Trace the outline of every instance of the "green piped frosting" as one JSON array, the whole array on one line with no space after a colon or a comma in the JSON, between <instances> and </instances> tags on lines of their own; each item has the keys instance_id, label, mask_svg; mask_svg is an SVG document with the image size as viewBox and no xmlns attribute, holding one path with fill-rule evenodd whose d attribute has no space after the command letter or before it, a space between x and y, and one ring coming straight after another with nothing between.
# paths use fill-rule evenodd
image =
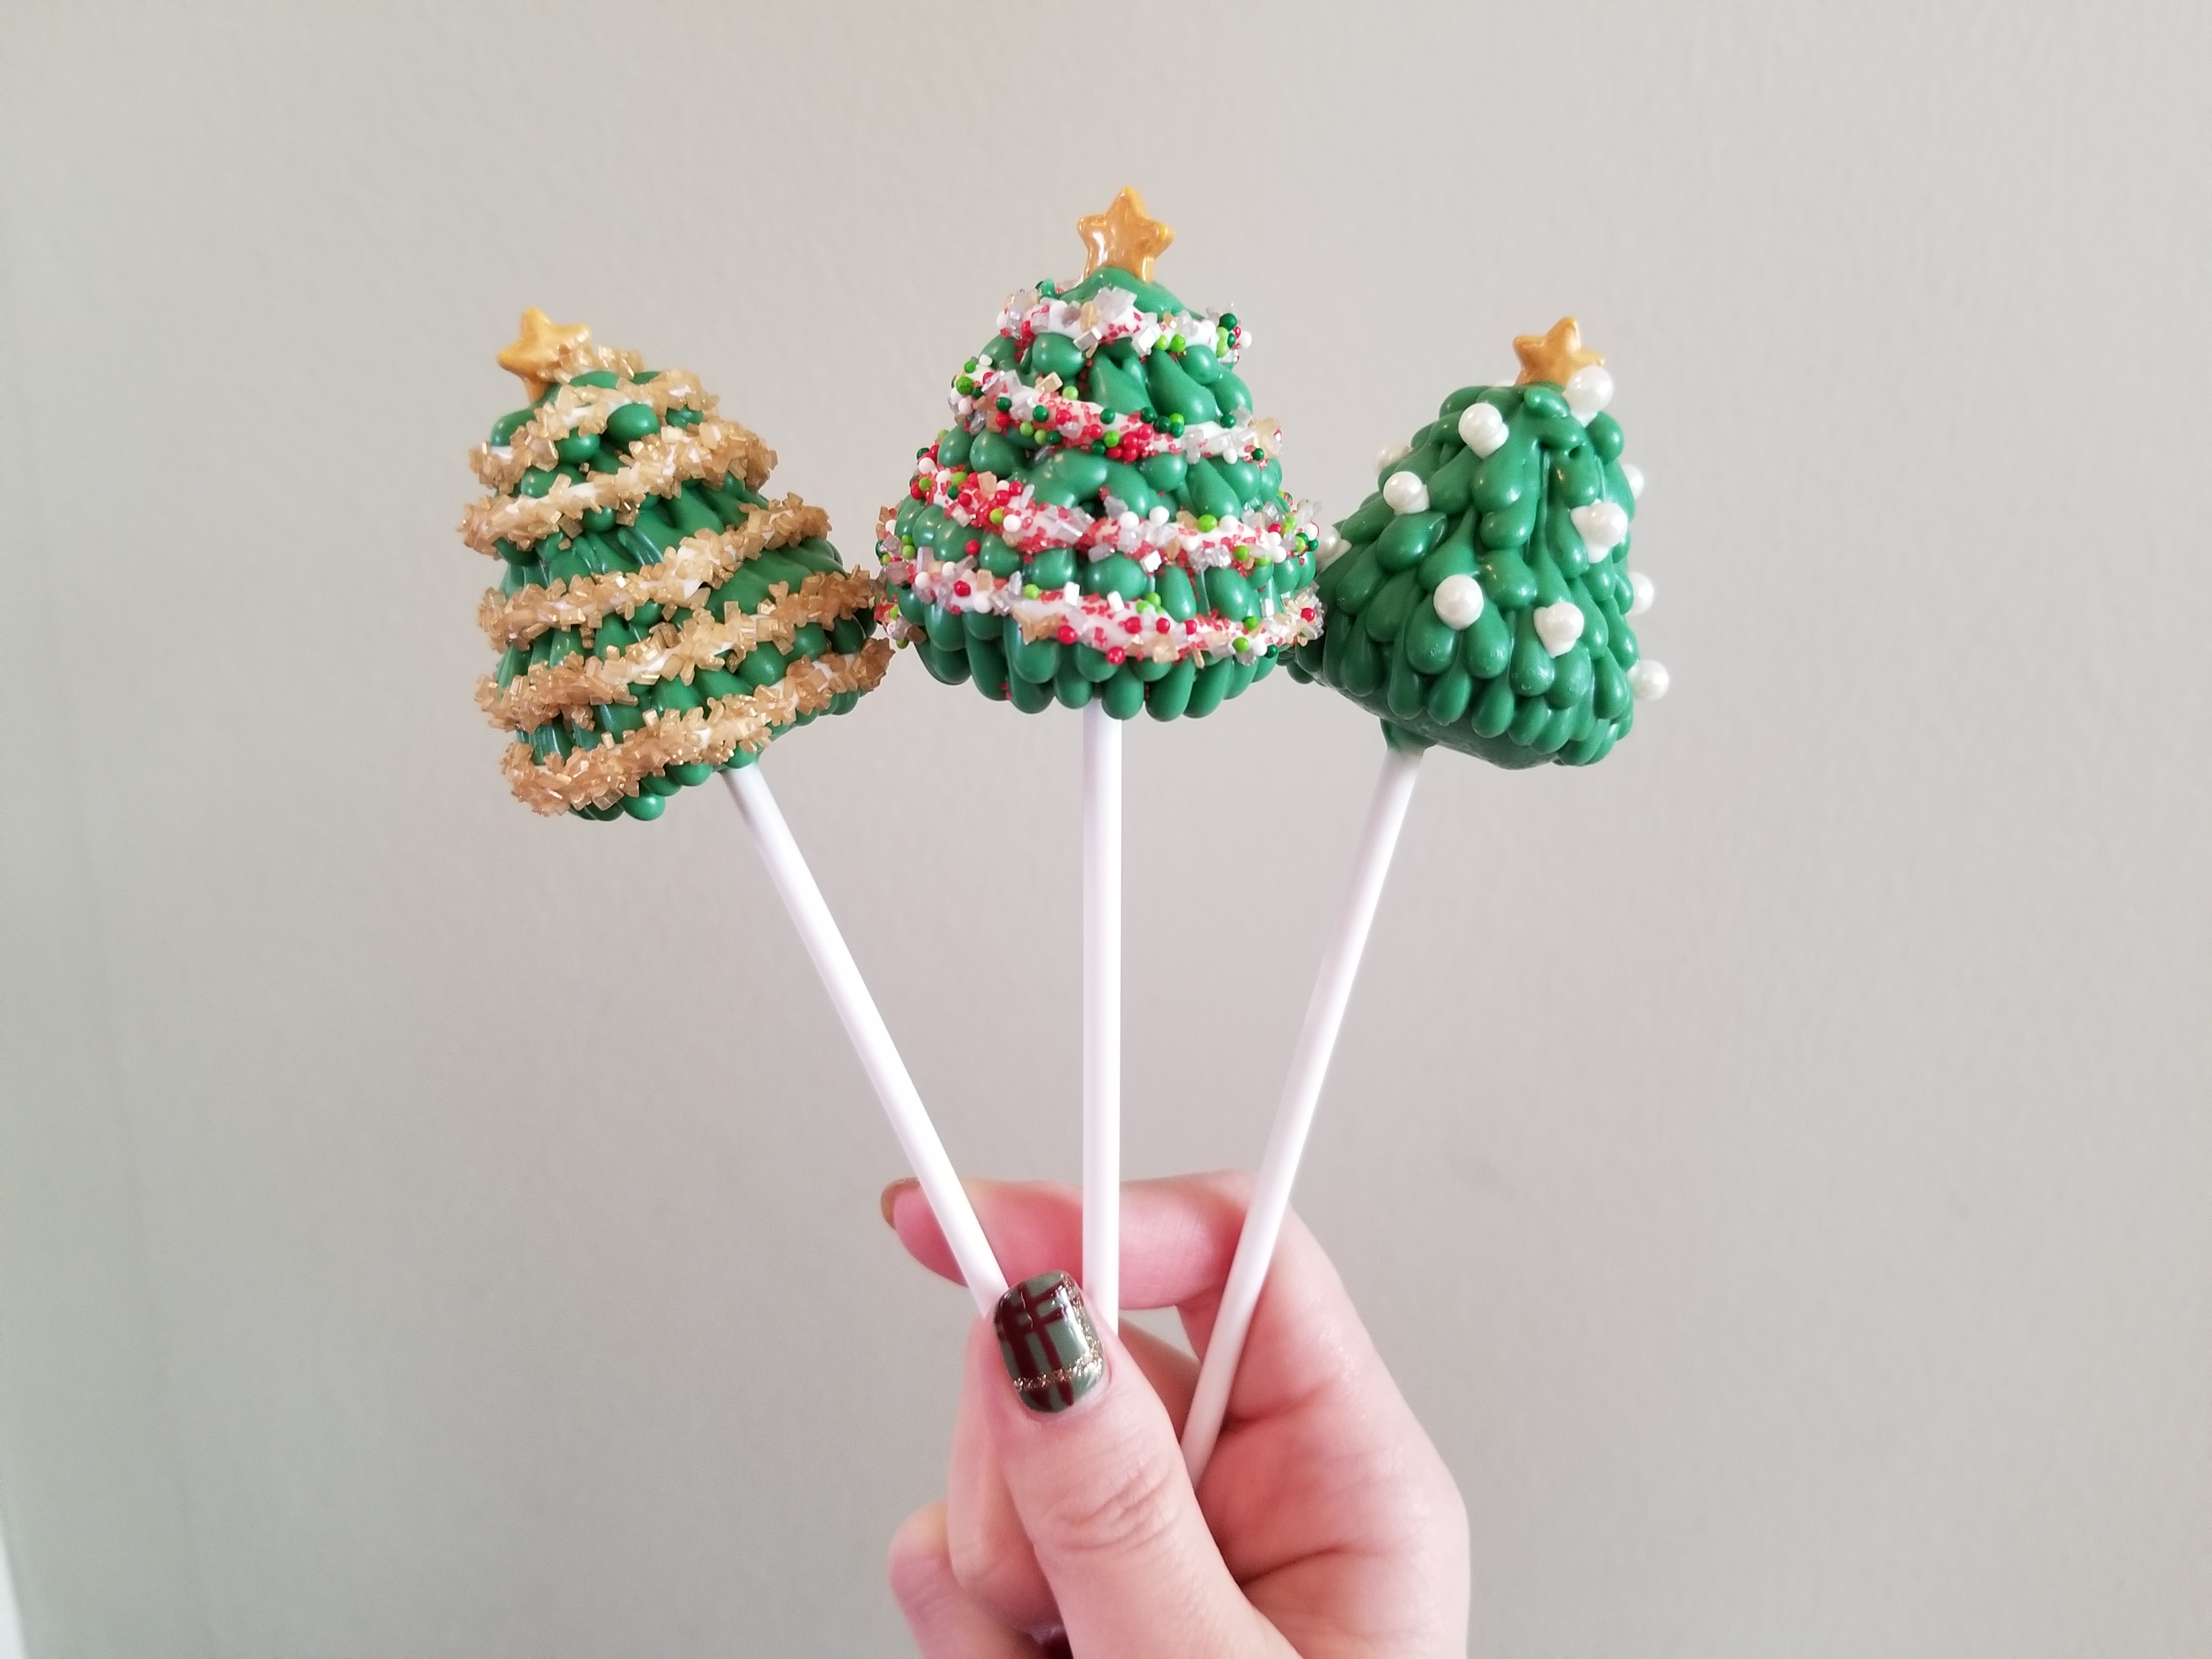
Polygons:
<instances>
[{"instance_id":1,"label":"green piped frosting","mask_svg":"<svg viewBox=\"0 0 2212 1659\"><path fill-rule=\"evenodd\" d=\"M1636 497L1620 463L1622 430L1608 414L1577 421L1559 386L1540 381L1528 386L1463 387L1443 400L1437 420L1413 434L1408 453L1383 467L1382 483L1401 472L1422 480L1426 508L1399 513L1379 489L1334 528L1346 545L1321 573L1318 586L1325 613L1322 636L1297 648L1289 667L1293 678L1330 684L1380 718L1398 746L1443 745L1507 768L1596 763L1632 729L1638 643L1626 619L1635 597L1627 572L1628 536L1607 550L1589 548L1572 514L1605 501L1632 519ZM1454 575L1473 576L1484 603L1471 623L1455 629L1437 614L1437 589ZM1461 418L1476 403L1493 406L1504 422L1504 441L1486 457L1462 440ZM1581 611L1580 637L1555 656L1538 632L1538 611L1565 602Z\"/></svg>"},{"instance_id":2,"label":"green piped frosting","mask_svg":"<svg viewBox=\"0 0 2212 1659\"><path fill-rule=\"evenodd\" d=\"M1272 428L1253 428L1251 396L1234 368L1246 337L1235 315L1194 313L1165 288L1109 265L1063 289L1046 283L1009 301L998 332L952 378L953 423L925 450L878 544L896 641L911 646L933 677L1030 713L1098 702L1116 719L1202 717L1268 673L1317 628L1316 537L1285 491ZM1107 319L1097 337L1051 319L1094 301ZM1240 543L1225 558L1207 540L1226 538Z\"/></svg>"}]
</instances>

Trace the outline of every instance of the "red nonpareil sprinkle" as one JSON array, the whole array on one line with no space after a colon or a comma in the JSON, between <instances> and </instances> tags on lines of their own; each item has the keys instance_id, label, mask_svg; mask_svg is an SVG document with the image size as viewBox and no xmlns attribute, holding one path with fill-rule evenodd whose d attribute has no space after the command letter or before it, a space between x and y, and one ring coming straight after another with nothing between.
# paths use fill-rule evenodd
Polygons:
<instances>
[{"instance_id":1,"label":"red nonpareil sprinkle","mask_svg":"<svg viewBox=\"0 0 2212 1659\"><path fill-rule=\"evenodd\" d=\"M1164 634L1168 633L1171 631L1170 620L1164 617L1158 620L1157 626L1157 632Z\"/></svg>"},{"instance_id":2,"label":"red nonpareil sprinkle","mask_svg":"<svg viewBox=\"0 0 2212 1659\"><path fill-rule=\"evenodd\" d=\"M1063 645L1075 644L1077 637L1076 631L1072 624L1062 623L1057 632L1058 641Z\"/></svg>"},{"instance_id":3,"label":"red nonpareil sprinkle","mask_svg":"<svg viewBox=\"0 0 2212 1659\"><path fill-rule=\"evenodd\" d=\"M958 580L954 583L954 592L957 596L964 598L971 595L972 590L970 583L964 580Z\"/></svg>"},{"instance_id":4,"label":"red nonpareil sprinkle","mask_svg":"<svg viewBox=\"0 0 2212 1659\"><path fill-rule=\"evenodd\" d=\"M924 485L917 479L910 487L910 494L916 501L927 499Z\"/></svg>"},{"instance_id":5,"label":"red nonpareil sprinkle","mask_svg":"<svg viewBox=\"0 0 2212 1659\"><path fill-rule=\"evenodd\" d=\"M1113 665L1119 665L1123 663L1126 658L1126 653L1121 646L1115 646L1109 648L1106 653L1107 659Z\"/></svg>"},{"instance_id":6,"label":"red nonpareil sprinkle","mask_svg":"<svg viewBox=\"0 0 2212 1659\"><path fill-rule=\"evenodd\" d=\"M1133 635L1140 630L1140 623L1137 617L1131 617L1124 619L1122 625L1126 632Z\"/></svg>"},{"instance_id":7,"label":"red nonpareil sprinkle","mask_svg":"<svg viewBox=\"0 0 2212 1659\"><path fill-rule=\"evenodd\" d=\"M1194 635L1197 631L1197 623L1194 618L1184 621L1184 630L1187 635Z\"/></svg>"},{"instance_id":8,"label":"red nonpareil sprinkle","mask_svg":"<svg viewBox=\"0 0 2212 1659\"><path fill-rule=\"evenodd\" d=\"M1304 607L1301 611L1301 620L1310 623L1315 619L1315 612L1312 607Z\"/></svg>"},{"instance_id":9,"label":"red nonpareil sprinkle","mask_svg":"<svg viewBox=\"0 0 2212 1659\"><path fill-rule=\"evenodd\" d=\"M970 556L979 554L981 550L981 544L979 540L970 539L964 544L964 551Z\"/></svg>"}]
</instances>

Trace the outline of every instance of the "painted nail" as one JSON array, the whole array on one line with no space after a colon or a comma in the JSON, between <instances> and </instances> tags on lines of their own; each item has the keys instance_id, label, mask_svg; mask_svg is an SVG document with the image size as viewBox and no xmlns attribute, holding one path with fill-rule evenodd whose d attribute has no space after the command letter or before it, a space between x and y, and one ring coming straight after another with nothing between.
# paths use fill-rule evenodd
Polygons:
<instances>
[{"instance_id":1,"label":"painted nail","mask_svg":"<svg viewBox=\"0 0 2212 1659\"><path fill-rule=\"evenodd\" d=\"M1037 1275L1012 1288L999 1300L994 1321L1003 1360L1019 1398L1032 1411L1048 1414L1066 1409L1094 1388L1104 1377L1104 1356L1074 1279L1063 1272Z\"/></svg>"},{"instance_id":2,"label":"painted nail","mask_svg":"<svg viewBox=\"0 0 2212 1659\"><path fill-rule=\"evenodd\" d=\"M879 1199L879 1207L885 1224L896 1227L895 1212L899 1196L907 1189L919 1188L918 1180L910 1176L898 1179L890 1183L884 1188Z\"/></svg>"}]
</instances>

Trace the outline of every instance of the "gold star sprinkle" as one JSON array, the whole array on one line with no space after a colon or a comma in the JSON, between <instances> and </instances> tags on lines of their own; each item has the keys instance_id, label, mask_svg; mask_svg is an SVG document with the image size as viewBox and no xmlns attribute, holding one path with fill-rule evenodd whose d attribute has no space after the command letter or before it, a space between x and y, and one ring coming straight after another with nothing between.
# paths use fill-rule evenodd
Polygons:
<instances>
[{"instance_id":1,"label":"gold star sprinkle","mask_svg":"<svg viewBox=\"0 0 2212 1659\"><path fill-rule=\"evenodd\" d=\"M590 339L590 328L584 325L556 325L544 311L532 307L522 314L518 338L497 355L500 366L522 379L528 399L534 401L554 379L566 360L583 348Z\"/></svg>"},{"instance_id":2,"label":"gold star sprinkle","mask_svg":"<svg viewBox=\"0 0 2212 1659\"><path fill-rule=\"evenodd\" d=\"M1523 385L1546 380L1563 386L1578 368L1603 363L1602 356L1583 347L1576 319L1564 317L1545 335L1516 337L1512 343L1522 366L1516 385Z\"/></svg>"},{"instance_id":3,"label":"gold star sprinkle","mask_svg":"<svg viewBox=\"0 0 2212 1659\"><path fill-rule=\"evenodd\" d=\"M1142 198L1133 187L1124 187L1104 213L1079 219L1078 230L1089 249L1085 273L1086 276L1108 265L1127 271L1145 282L1152 281L1155 260L1174 240L1172 228L1147 217Z\"/></svg>"}]
</instances>

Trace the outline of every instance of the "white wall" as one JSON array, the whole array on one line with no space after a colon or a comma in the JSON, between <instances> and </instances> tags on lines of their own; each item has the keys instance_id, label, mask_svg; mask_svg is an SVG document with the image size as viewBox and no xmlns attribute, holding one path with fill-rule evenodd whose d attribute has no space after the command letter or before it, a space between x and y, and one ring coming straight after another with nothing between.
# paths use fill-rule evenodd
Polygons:
<instances>
[{"instance_id":1,"label":"white wall","mask_svg":"<svg viewBox=\"0 0 2212 1659\"><path fill-rule=\"evenodd\" d=\"M1472 1504L1481 1655L2201 1655L2212 1650L2212 1253L2208 972L2207 14L2203 7L1175 8L252 7L14 9L5 28L0 516L0 1507L39 1657L898 1652L878 1558L896 1519L938 1484L965 1304L907 1265L873 1213L897 1156L725 800L700 791L654 827L538 822L507 799L470 687L488 660L471 615L489 569L455 538L468 447L515 394L492 360L526 303L703 374L858 553L1008 289L1080 267L1072 222L1132 181L1180 234L1163 279L1254 325L1246 378L1289 429L1291 481L1339 514L1446 390L1510 371L1507 337L1574 310L1619 375L1618 412L1651 480L1637 544L1662 594L1643 635L1676 687L1595 772L1511 775L1436 757L1387 896L1301 1194ZM775 782L965 1167L1072 1176L1076 1166L1075 719L1022 719L904 663L862 712L777 746ZM1197 947L1136 955L1128 995L1131 1173L1252 1160L1380 749L1371 720L1280 679L1206 722L1130 733L1131 931L1218 913Z\"/></svg>"}]
</instances>

